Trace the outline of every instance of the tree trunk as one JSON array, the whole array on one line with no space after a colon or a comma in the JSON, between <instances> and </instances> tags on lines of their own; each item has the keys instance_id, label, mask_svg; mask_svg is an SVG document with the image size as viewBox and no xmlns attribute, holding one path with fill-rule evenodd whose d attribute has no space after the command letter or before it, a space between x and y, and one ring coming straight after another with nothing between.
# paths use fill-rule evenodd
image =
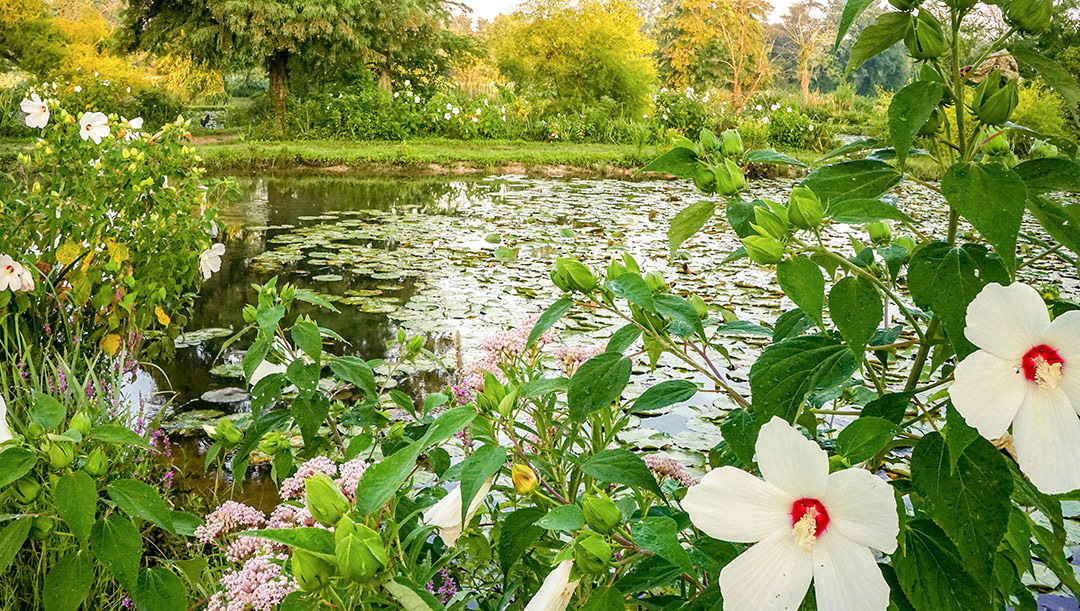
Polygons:
<instances>
[{"instance_id":1,"label":"tree trunk","mask_svg":"<svg viewBox=\"0 0 1080 611\"><path fill-rule=\"evenodd\" d=\"M798 69L800 84L800 90L804 104L808 100L809 96L810 73L809 66L809 53L804 53L800 58Z\"/></svg>"},{"instance_id":2,"label":"tree trunk","mask_svg":"<svg viewBox=\"0 0 1080 611\"><path fill-rule=\"evenodd\" d=\"M289 51L280 50L275 52L268 60L269 82L269 95L279 123L283 122L285 115L288 92L288 69Z\"/></svg>"}]
</instances>

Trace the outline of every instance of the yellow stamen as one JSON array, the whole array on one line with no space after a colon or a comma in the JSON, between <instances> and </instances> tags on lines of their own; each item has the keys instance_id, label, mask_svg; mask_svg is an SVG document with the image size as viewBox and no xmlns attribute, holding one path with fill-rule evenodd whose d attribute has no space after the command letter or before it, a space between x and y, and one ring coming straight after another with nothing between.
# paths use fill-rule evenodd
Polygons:
<instances>
[{"instance_id":1,"label":"yellow stamen","mask_svg":"<svg viewBox=\"0 0 1080 611\"><path fill-rule=\"evenodd\" d=\"M1058 387L1061 376L1062 363L1051 363L1042 357L1038 357L1034 360L1035 368L1035 380L1038 386L1045 389L1053 389Z\"/></svg>"},{"instance_id":2,"label":"yellow stamen","mask_svg":"<svg viewBox=\"0 0 1080 611\"><path fill-rule=\"evenodd\" d=\"M818 512L811 507L795 524L792 531L798 545L805 551L810 551L813 545L816 541L817 519Z\"/></svg>"}]
</instances>

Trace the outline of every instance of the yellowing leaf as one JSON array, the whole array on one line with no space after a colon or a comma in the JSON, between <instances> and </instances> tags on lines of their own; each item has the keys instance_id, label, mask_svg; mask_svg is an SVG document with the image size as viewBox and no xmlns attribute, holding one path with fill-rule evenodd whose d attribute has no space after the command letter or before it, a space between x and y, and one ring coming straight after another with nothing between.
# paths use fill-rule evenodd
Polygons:
<instances>
[{"instance_id":1,"label":"yellowing leaf","mask_svg":"<svg viewBox=\"0 0 1080 611\"><path fill-rule=\"evenodd\" d=\"M167 327L171 321L170 317L165 313L161 306L155 306L155 312L157 319L162 325Z\"/></svg>"},{"instance_id":2,"label":"yellowing leaf","mask_svg":"<svg viewBox=\"0 0 1080 611\"><path fill-rule=\"evenodd\" d=\"M69 265L79 256L81 249L79 245L70 241L66 241L56 250L56 260L61 265Z\"/></svg>"},{"instance_id":3,"label":"yellowing leaf","mask_svg":"<svg viewBox=\"0 0 1080 611\"><path fill-rule=\"evenodd\" d=\"M118 351L121 343L121 337L117 334L108 334L102 338L100 345L107 355L112 356Z\"/></svg>"}]
</instances>

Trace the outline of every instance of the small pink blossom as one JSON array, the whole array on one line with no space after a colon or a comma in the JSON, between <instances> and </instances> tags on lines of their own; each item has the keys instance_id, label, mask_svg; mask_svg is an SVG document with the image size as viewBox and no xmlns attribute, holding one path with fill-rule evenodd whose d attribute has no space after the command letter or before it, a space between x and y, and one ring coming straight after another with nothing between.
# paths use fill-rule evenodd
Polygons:
<instances>
[{"instance_id":1,"label":"small pink blossom","mask_svg":"<svg viewBox=\"0 0 1080 611\"><path fill-rule=\"evenodd\" d=\"M210 543L222 536L238 530L256 528L266 523L266 517L262 512L252 507L233 501L227 501L206 517L206 523L195 530L195 537L201 543Z\"/></svg>"},{"instance_id":2,"label":"small pink blossom","mask_svg":"<svg viewBox=\"0 0 1080 611\"><path fill-rule=\"evenodd\" d=\"M661 479L665 478L670 478L678 482L682 485L688 487L697 483L696 478L682 465L668 457L657 454L653 454L644 457L643 460L648 467L652 471Z\"/></svg>"},{"instance_id":3,"label":"small pink blossom","mask_svg":"<svg viewBox=\"0 0 1080 611\"><path fill-rule=\"evenodd\" d=\"M299 467L296 473L282 482L279 491L282 500L290 500L304 497L304 483L307 478L319 473L324 474L332 478L337 475L338 468L328 457L319 456L309 460Z\"/></svg>"},{"instance_id":4,"label":"small pink blossom","mask_svg":"<svg viewBox=\"0 0 1080 611\"><path fill-rule=\"evenodd\" d=\"M226 573L220 581L223 590L214 594L208 603L207 611L272 611L296 588L296 584L289 575L283 574L282 568L276 561L285 561L289 557L282 555L276 556L262 555L253 557L246 561L241 569Z\"/></svg>"}]
</instances>

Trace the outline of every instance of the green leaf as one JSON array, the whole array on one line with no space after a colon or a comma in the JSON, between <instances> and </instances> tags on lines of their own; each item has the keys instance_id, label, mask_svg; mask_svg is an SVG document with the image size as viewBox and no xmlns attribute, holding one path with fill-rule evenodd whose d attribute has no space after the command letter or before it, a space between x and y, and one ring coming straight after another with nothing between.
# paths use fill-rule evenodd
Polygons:
<instances>
[{"instance_id":1,"label":"green leaf","mask_svg":"<svg viewBox=\"0 0 1080 611\"><path fill-rule=\"evenodd\" d=\"M544 533L543 529L534 524L546 514L545 509L538 507L526 507L514 511L506 516L499 531L499 538L497 546L499 557L499 565L504 574L509 573L510 569L534 541Z\"/></svg>"},{"instance_id":2,"label":"green leaf","mask_svg":"<svg viewBox=\"0 0 1080 611\"><path fill-rule=\"evenodd\" d=\"M837 33L833 48L833 52L837 51L841 42L855 21L865 10L869 6L873 3L872 0L846 0L840 19Z\"/></svg>"},{"instance_id":3,"label":"green leaf","mask_svg":"<svg viewBox=\"0 0 1080 611\"><path fill-rule=\"evenodd\" d=\"M686 380L667 380L651 387L644 392L634 401L633 412L643 412L652 411L691 399L698 391L697 385L693 382Z\"/></svg>"},{"instance_id":4,"label":"green leaf","mask_svg":"<svg viewBox=\"0 0 1080 611\"><path fill-rule=\"evenodd\" d=\"M368 400L375 400L378 395L373 369L363 359L353 356L332 357L329 363L331 370L336 377L349 383L362 390Z\"/></svg>"},{"instance_id":5,"label":"green leaf","mask_svg":"<svg viewBox=\"0 0 1080 611\"><path fill-rule=\"evenodd\" d=\"M364 471L357 488L357 501L359 512L369 515L381 508L394 494L413 471L416 461L423 449L423 445L418 441L399 449Z\"/></svg>"},{"instance_id":6,"label":"green leaf","mask_svg":"<svg viewBox=\"0 0 1080 611\"><path fill-rule=\"evenodd\" d=\"M913 139L931 116L942 96L942 88L939 83L932 81L915 81L894 94L888 109L888 126L899 167L904 167Z\"/></svg>"},{"instance_id":7,"label":"green leaf","mask_svg":"<svg viewBox=\"0 0 1080 611\"><path fill-rule=\"evenodd\" d=\"M926 502L928 513L954 543L973 577L984 585L990 584L993 571L994 555L1004 536L1008 521L1012 480L1005 458L985 439L977 438L969 444L954 469L950 469L948 451L944 438L938 433L929 433L916 444L911 461L912 482Z\"/></svg>"},{"instance_id":8,"label":"green leaf","mask_svg":"<svg viewBox=\"0 0 1080 611\"><path fill-rule=\"evenodd\" d=\"M661 172L673 175L680 178L691 178L698 167L698 155L694 150L683 147L676 147L658 157L642 168L639 172Z\"/></svg>"},{"instance_id":9,"label":"green leaf","mask_svg":"<svg viewBox=\"0 0 1080 611\"><path fill-rule=\"evenodd\" d=\"M806 256L801 255L780 262L776 268L776 273L778 282L785 295L793 301L805 315L815 322L820 328L824 329L823 314L825 281L820 267Z\"/></svg>"},{"instance_id":10,"label":"green leaf","mask_svg":"<svg viewBox=\"0 0 1080 611\"><path fill-rule=\"evenodd\" d=\"M271 346L270 339L262 338L254 342L245 353L242 359L241 364L245 379L250 380L255 370L265 359L270 350Z\"/></svg>"},{"instance_id":11,"label":"green leaf","mask_svg":"<svg viewBox=\"0 0 1080 611\"><path fill-rule=\"evenodd\" d=\"M855 199L876 199L901 182L902 175L891 166L881 161L861 159L841 162L821 167L808 175L801 184L811 189L829 208L838 202Z\"/></svg>"},{"instance_id":12,"label":"green leaf","mask_svg":"<svg viewBox=\"0 0 1080 611\"><path fill-rule=\"evenodd\" d=\"M30 415L31 421L39 425L46 430L55 430L62 424L66 416L66 408L50 395L34 390L32 395L33 399L33 407Z\"/></svg>"},{"instance_id":13,"label":"green leaf","mask_svg":"<svg viewBox=\"0 0 1080 611\"><path fill-rule=\"evenodd\" d=\"M672 518L660 516L646 518L631 524L631 533L633 540L639 547L660 557L683 569L687 574L694 574L694 567L690 556L680 543L678 537L679 529L676 523Z\"/></svg>"},{"instance_id":14,"label":"green leaf","mask_svg":"<svg viewBox=\"0 0 1080 611\"><path fill-rule=\"evenodd\" d=\"M1012 170L1024 181L1028 194L1045 193L1064 191L1069 192L1080 192L1080 163L1060 158L1043 158L1027 160L1015 166Z\"/></svg>"},{"instance_id":15,"label":"green leaf","mask_svg":"<svg viewBox=\"0 0 1080 611\"><path fill-rule=\"evenodd\" d=\"M657 494L659 498L665 498L654 476L642 459L632 451L621 448L604 450L588 458L582 465L582 471L587 475L599 481L622 484L631 487L647 489Z\"/></svg>"},{"instance_id":16,"label":"green leaf","mask_svg":"<svg viewBox=\"0 0 1080 611\"><path fill-rule=\"evenodd\" d=\"M95 425L90 432L88 437L104 442L127 446L134 446L149 449L150 447L146 439L125 426L117 425L105 425Z\"/></svg>"},{"instance_id":17,"label":"green leaf","mask_svg":"<svg viewBox=\"0 0 1080 611\"><path fill-rule=\"evenodd\" d=\"M129 518L119 513L111 513L94 523L90 536L90 548L95 557L128 592L136 591L140 561L142 554L142 536Z\"/></svg>"},{"instance_id":18,"label":"green leaf","mask_svg":"<svg viewBox=\"0 0 1080 611\"><path fill-rule=\"evenodd\" d=\"M840 333L859 361L863 361L864 350L883 319L883 309L884 305L882 297L872 282L860 275L841 278L829 292L829 308L830 316Z\"/></svg>"},{"instance_id":19,"label":"green leaf","mask_svg":"<svg viewBox=\"0 0 1080 611\"><path fill-rule=\"evenodd\" d=\"M941 186L942 192L951 207L955 209L979 231L994 248L1011 274L1015 268L1016 241L1024 211L1027 194L1023 182L1016 173L997 164L980 165L973 163L958 163L949 168L942 180Z\"/></svg>"},{"instance_id":20,"label":"green leaf","mask_svg":"<svg viewBox=\"0 0 1080 611\"><path fill-rule=\"evenodd\" d=\"M290 405L289 412L302 434L305 444L311 445L317 437L319 429L326 420L330 409L329 399L321 393L304 393L297 396Z\"/></svg>"},{"instance_id":21,"label":"green leaf","mask_svg":"<svg viewBox=\"0 0 1080 611\"><path fill-rule=\"evenodd\" d=\"M534 378L520 387L520 393L521 397L526 398L538 397L553 393L559 393L566 392L569 387L569 379L564 377L558 378Z\"/></svg>"},{"instance_id":22,"label":"green leaf","mask_svg":"<svg viewBox=\"0 0 1080 611\"><path fill-rule=\"evenodd\" d=\"M629 380L632 369L632 361L617 353L605 352L588 360L577 369L571 379L567 396L570 418L580 423L589 415L618 400Z\"/></svg>"},{"instance_id":23,"label":"green leaf","mask_svg":"<svg viewBox=\"0 0 1080 611\"><path fill-rule=\"evenodd\" d=\"M465 523L469 507L486 480L493 477L502 467L506 460L507 453L505 448L498 445L487 444L478 448L467 458L462 462L461 481L462 510L461 515L462 523Z\"/></svg>"},{"instance_id":24,"label":"green leaf","mask_svg":"<svg viewBox=\"0 0 1080 611\"><path fill-rule=\"evenodd\" d=\"M1032 214L1047 232L1052 237L1074 252L1080 252L1080 204L1065 205L1042 196L1032 196L1029 192L1028 208Z\"/></svg>"},{"instance_id":25,"label":"green leaf","mask_svg":"<svg viewBox=\"0 0 1080 611\"><path fill-rule=\"evenodd\" d=\"M672 220L668 230L669 256L673 256L676 251L683 242L701 229L712 216L715 210L715 202L705 200L690 205L679 212Z\"/></svg>"},{"instance_id":26,"label":"green leaf","mask_svg":"<svg viewBox=\"0 0 1080 611\"><path fill-rule=\"evenodd\" d=\"M903 544L892 556L892 563L904 593L918 611L967 611L992 608L989 594L966 570L967 565L961 561L954 545L934 523L927 519L918 519L907 522Z\"/></svg>"},{"instance_id":27,"label":"green leaf","mask_svg":"<svg viewBox=\"0 0 1080 611\"><path fill-rule=\"evenodd\" d=\"M610 585L610 587L594 589L590 595L586 603L581 609L581 611L624 611L626 608L623 601L624 595L616 588Z\"/></svg>"},{"instance_id":28,"label":"green leaf","mask_svg":"<svg viewBox=\"0 0 1080 611\"><path fill-rule=\"evenodd\" d=\"M536 526L548 530L560 530L568 532L582 528L584 521L583 513L580 507L576 505L560 505L553 508L545 515L535 522Z\"/></svg>"},{"instance_id":29,"label":"green leaf","mask_svg":"<svg viewBox=\"0 0 1080 611\"><path fill-rule=\"evenodd\" d=\"M756 222L755 217L755 208L761 206L766 206L763 201L757 200L750 202L735 198L729 198L726 207L726 216L729 223L740 238L746 237L757 234L751 224Z\"/></svg>"},{"instance_id":30,"label":"green leaf","mask_svg":"<svg viewBox=\"0 0 1080 611\"><path fill-rule=\"evenodd\" d=\"M740 461L747 467L753 464L756 440L761 426L756 419L753 411L740 408L735 408L730 411L721 423L721 432L724 439Z\"/></svg>"},{"instance_id":31,"label":"green leaf","mask_svg":"<svg viewBox=\"0 0 1080 611\"><path fill-rule=\"evenodd\" d=\"M900 392L886 394L866 404L859 413L861 418L871 417L879 418L898 425L903 421L907 408L914 393Z\"/></svg>"},{"instance_id":32,"label":"green leaf","mask_svg":"<svg viewBox=\"0 0 1080 611\"><path fill-rule=\"evenodd\" d=\"M917 307L931 310L940 317L944 324L946 332L958 356L962 358L975 349L964 337L966 311L969 304L987 283L996 282L1006 285L1010 283L1008 274L999 257L991 256L985 246L974 244L965 244L957 249L942 241L928 244L916 250L912 255L907 274L908 288Z\"/></svg>"},{"instance_id":33,"label":"green leaf","mask_svg":"<svg viewBox=\"0 0 1080 611\"><path fill-rule=\"evenodd\" d=\"M148 521L169 532L175 532L170 511L158 492L152 487L142 482L132 479L116 480L109 484L106 489L110 499L122 510L132 517Z\"/></svg>"},{"instance_id":34,"label":"green leaf","mask_svg":"<svg viewBox=\"0 0 1080 611\"><path fill-rule=\"evenodd\" d=\"M604 285L616 296L626 300L630 303L650 311L655 309L652 293L643 278L637 273L628 272L621 274Z\"/></svg>"},{"instance_id":35,"label":"green leaf","mask_svg":"<svg viewBox=\"0 0 1080 611\"><path fill-rule=\"evenodd\" d=\"M69 473L58 480L55 486L54 499L58 515L63 519L73 534L83 543L87 542L94 521L98 499L98 495L95 482L84 470Z\"/></svg>"},{"instance_id":36,"label":"green leaf","mask_svg":"<svg viewBox=\"0 0 1080 611\"><path fill-rule=\"evenodd\" d=\"M641 336L641 329L632 323L628 323L613 333L606 346L605 352L610 352L622 354L626 350Z\"/></svg>"},{"instance_id":37,"label":"green leaf","mask_svg":"<svg viewBox=\"0 0 1080 611\"><path fill-rule=\"evenodd\" d=\"M777 320L774 326L772 339L774 344L790 337L795 337L812 328L814 324L811 319L804 314L801 309L796 308L782 314Z\"/></svg>"},{"instance_id":38,"label":"green leaf","mask_svg":"<svg viewBox=\"0 0 1080 611\"><path fill-rule=\"evenodd\" d=\"M902 12L887 12L878 16L876 22L861 31L858 38L850 50L849 59L844 75L850 75L865 62L871 58L885 51L904 38L911 24L911 14Z\"/></svg>"},{"instance_id":39,"label":"green leaf","mask_svg":"<svg viewBox=\"0 0 1080 611\"><path fill-rule=\"evenodd\" d=\"M33 523L33 517L26 516L12 520L0 531L0 576L4 575L27 538Z\"/></svg>"},{"instance_id":40,"label":"green leaf","mask_svg":"<svg viewBox=\"0 0 1080 611\"><path fill-rule=\"evenodd\" d=\"M186 588L179 576L165 566L158 566L153 568L139 570L137 587L135 593L136 608L140 611L187 611L189 602Z\"/></svg>"},{"instance_id":41,"label":"green leaf","mask_svg":"<svg viewBox=\"0 0 1080 611\"><path fill-rule=\"evenodd\" d=\"M248 531L239 534L270 540L294 548L300 548L314 553L333 556L335 552L334 532L320 528L310 527L299 527L298 528L268 529Z\"/></svg>"},{"instance_id":42,"label":"green leaf","mask_svg":"<svg viewBox=\"0 0 1080 611\"><path fill-rule=\"evenodd\" d=\"M35 466L37 459L31 451L22 447L9 447L0 452L0 487L5 486L19 479L29 472Z\"/></svg>"},{"instance_id":43,"label":"green leaf","mask_svg":"<svg viewBox=\"0 0 1080 611\"><path fill-rule=\"evenodd\" d=\"M695 333L704 340L704 331L701 319L696 310L686 299L675 295L663 294L654 297L656 312L672 321L672 325L669 329L672 333L680 337L687 337Z\"/></svg>"},{"instance_id":44,"label":"green leaf","mask_svg":"<svg viewBox=\"0 0 1080 611\"><path fill-rule=\"evenodd\" d=\"M1080 596L1080 583L1077 579L1072 565L1064 553L1063 544L1051 531L1040 525L1034 523L1029 516L1029 525L1036 542L1032 547L1034 552L1039 556L1075 597Z\"/></svg>"},{"instance_id":45,"label":"green leaf","mask_svg":"<svg viewBox=\"0 0 1080 611\"><path fill-rule=\"evenodd\" d=\"M745 156L744 161L748 163L766 163L782 165L791 165L801 167L806 167L806 164L792 157L773 150L763 149L749 151Z\"/></svg>"},{"instance_id":46,"label":"green leaf","mask_svg":"<svg viewBox=\"0 0 1080 611\"><path fill-rule=\"evenodd\" d=\"M860 224L884 220L895 220L914 225L915 220L894 206L878 199L868 198L860 198L831 203L828 208L826 214L833 222L852 224Z\"/></svg>"},{"instance_id":47,"label":"green leaf","mask_svg":"<svg viewBox=\"0 0 1080 611\"><path fill-rule=\"evenodd\" d=\"M555 302L544 311L533 326L527 341L527 347L532 346L543 334L557 323L570 309L574 302L572 297L564 297Z\"/></svg>"},{"instance_id":48,"label":"green leaf","mask_svg":"<svg viewBox=\"0 0 1080 611\"><path fill-rule=\"evenodd\" d=\"M1027 48L1018 46L1010 46L1008 50L1016 60L1033 68L1051 86L1053 90L1060 94L1075 117L1079 117L1078 108L1080 104L1080 84L1074 74L1056 62L1037 53Z\"/></svg>"},{"instance_id":49,"label":"green leaf","mask_svg":"<svg viewBox=\"0 0 1080 611\"><path fill-rule=\"evenodd\" d=\"M317 364L321 362L322 344L322 338L318 326L310 319L305 317L297 320L289 331L294 344Z\"/></svg>"},{"instance_id":50,"label":"green leaf","mask_svg":"<svg viewBox=\"0 0 1080 611\"><path fill-rule=\"evenodd\" d=\"M775 415L792 423L809 394L816 391L823 392L837 388L849 379L859 367L851 351L844 345L823 335L793 337L766 347L752 366L749 374L753 408L758 422L767 422Z\"/></svg>"},{"instance_id":51,"label":"green leaf","mask_svg":"<svg viewBox=\"0 0 1080 611\"><path fill-rule=\"evenodd\" d=\"M857 419L841 430L836 439L837 452L853 465L870 459L882 450L898 431L898 426L893 423L881 418L864 416Z\"/></svg>"},{"instance_id":52,"label":"green leaf","mask_svg":"<svg viewBox=\"0 0 1080 611\"><path fill-rule=\"evenodd\" d=\"M45 577L42 589L43 606L45 611L76 611L80 606L89 593L94 577L93 565L89 553L84 550L73 550L54 564Z\"/></svg>"},{"instance_id":53,"label":"green leaf","mask_svg":"<svg viewBox=\"0 0 1080 611\"><path fill-rule=\"evenodd\" d=\"M384 584L383 587L401 604L401 608L411 611L438 611L444 609L443 604L424 588L403 577L398 577L393 580Z\"/></svg>"},{"instance_id":54,"label":"green leaf","mask_svg":"<svg viewBox=\"0 0 1080 611\"><path fill-rule=\"evenodd\" d=\"M950 469L955 470L967 447L979 436L978 431L969 426L949 400L946 404L946 423L942 431L945 439L949 457Z\"/></svg>"}]
</instances>

